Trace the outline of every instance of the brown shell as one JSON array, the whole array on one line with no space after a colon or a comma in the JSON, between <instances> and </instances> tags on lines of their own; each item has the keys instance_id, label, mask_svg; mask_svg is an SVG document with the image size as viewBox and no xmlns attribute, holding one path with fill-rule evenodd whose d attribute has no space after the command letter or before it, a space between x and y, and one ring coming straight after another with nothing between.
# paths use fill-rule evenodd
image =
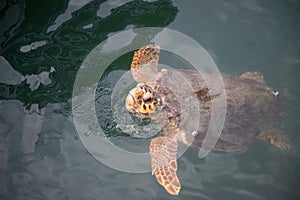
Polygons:
<instances>
[{"instance_id":1,"label":"brown shell","mask_svg":"<svg viewBox=\"0 0 300 200\"><path fill-rule=\"evenodd\" d=\"M226 93L227 109L224 127L221 135L215 147L215 150L226 151L234 151L242 149L246 145L250 143L254 139L264 130L272 125L281 111L281 102L280 97L274 94L270 88L268 88L260 72L246 72L239 77L237 76L226 74L222 74ZM173 84L169 82L173 79L174 74L180 73L188 80L189 80L194 91L180 90L179 84L176 86L180 95L175 96L184 99L190 95L196 95L200 106L200 118L198 118L200 126L196 134L195 140L193 140L195 135L194 130L190 129L191 123L180 123L180 119L177 119L178 125L183 134L184 139L194 147L200 147L208 129L211 118L211 101L218 100L218 94L210 94L203 78L194 71L188 70L178 70L174 71L170 70L168 71L164 71L159 74L160 78L157 83L161 86ZM170 98L166 98L165 101L169 107L176 107L170 111L179 112L170 114L176 116L180 112L178 107L178 99L172 97ZM192 121L199 113L195 113L194 117L192 112L189 116ZM212 75L211 80L215 79Z\"/></svg>"}]
</instances>

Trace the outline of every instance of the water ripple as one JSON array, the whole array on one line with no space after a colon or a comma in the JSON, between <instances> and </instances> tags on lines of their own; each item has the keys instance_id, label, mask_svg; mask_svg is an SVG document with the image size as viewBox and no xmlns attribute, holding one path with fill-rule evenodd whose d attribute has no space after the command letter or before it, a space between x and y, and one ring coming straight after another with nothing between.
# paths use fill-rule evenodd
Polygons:
<instances>
[{"instance_id":1,"label":"water ripple","mask_svg":"<svg viewBox=\"0 0 300 200\"><path fill-rule=\"evenodd\" d=\"M26 164L30 164L41 161L43 158L44 157L40 154L36 153L28 153L23 155L18 159L20 163Z\"/></svg>"}]
</instances>

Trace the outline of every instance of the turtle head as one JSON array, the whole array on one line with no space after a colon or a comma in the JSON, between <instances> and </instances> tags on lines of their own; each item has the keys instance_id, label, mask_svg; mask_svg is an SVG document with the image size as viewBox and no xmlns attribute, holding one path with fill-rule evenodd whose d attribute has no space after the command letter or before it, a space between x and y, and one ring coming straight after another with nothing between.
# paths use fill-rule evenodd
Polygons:
<instances>
[{"instance_id":1,"label":"turtle head","mask_svg":"<svg viewBox=\"0 0 300 200\"><path fill-rule=\"evenodd\" d=\"M139 83L136 87L131 90L126 98L126 108L131 112L137 114L141 117L149 117L149 115L157 111L162 102L160 96L149 86L148 85Z\"/></svg>"}]
</instances>

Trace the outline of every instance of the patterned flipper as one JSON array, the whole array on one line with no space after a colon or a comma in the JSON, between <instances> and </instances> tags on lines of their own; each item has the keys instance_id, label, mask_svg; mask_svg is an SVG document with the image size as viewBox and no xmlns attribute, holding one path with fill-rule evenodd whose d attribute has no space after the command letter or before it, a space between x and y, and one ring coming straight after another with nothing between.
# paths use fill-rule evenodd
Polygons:
<instances>
[{"instance_id":1,"label":"patterned flipper","mask_svg":"<svg viewBox=\"0 0 300 200\"><path fill-rule=\"evenodd\" d=\"M139 50L134 53L133 59L131 65L131 70L133 77L137 82L142 83L147 83L155 81L156 77L158 73L158 62L159 56L158 56L160 49L158 45L155 45L151 44L140 48Z\"/></svg>"},{"instance_id":2,"label":"patterned flipper","mask_svg":"<svg viewBox=\"0 0 300 200\"><path fill-rule=\"evenodd\" d=\"M177 149L178 146L176 138L162 137L157 137L153 139L152 138L150 145L150 150L152 166L152 174L154 174L155 175L157 180L170 194L174 195L178 195L179 192L181 187L180 183L176 174L177 168L177 163L176 159Z\"/></svg>"}]
</instances>

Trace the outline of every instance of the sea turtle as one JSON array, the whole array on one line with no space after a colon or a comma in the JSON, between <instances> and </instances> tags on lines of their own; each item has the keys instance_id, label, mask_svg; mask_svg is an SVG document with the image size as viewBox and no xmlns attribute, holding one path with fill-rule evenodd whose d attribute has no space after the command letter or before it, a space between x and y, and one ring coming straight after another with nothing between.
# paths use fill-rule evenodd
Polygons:
<instances>
[{"instance_id":1,"label":"sea turtle","mask_svg":"<svg viewBox=\"0 0 300 200\"><path fill-rule=\"evenodd\" d=\"M176 174L177 168L176 154L177 154L178 141L190 146L197 147L201 147L208 128L209 121L211 116L211 103L218 100L218 94L211 94L202 77L191 70L166 70L158 71L158 55L160 51L160 47L154 44L150 44L142 47L135 52L131 65L131 70L133 77L138 83L136 87L131 90L126 98L126 108L131 112L141 118L150 118L157 121L165 121L161 135L153 138L150 143L150 151L152 167L152 172L156 177L157 181L172 195L178 195L181 188L180 183ZM222 74L225 88L227 107L224 126L221 135L212 150L230 152L242 150L244 147L256 138L267 141L282 150L289 149L289 139L279 130L272 126L281 111L281 102L278 92L273 92L266 84L261 73L257 72L246 72L240 76L236 76L227 74ZM182 75L190 82L193 89L192 91L199 103L199 111L194 111L194 113L200 112L201 116L199 124L199 128L196 132L189 129L188 124L180 124L181 120L181 113L180 109L179 98L185 98L190 94L186 91L177 91L177 95L166 86L179 73ZM195 118L191 114L190 119Z\"/></svg>"}]
</instances>

